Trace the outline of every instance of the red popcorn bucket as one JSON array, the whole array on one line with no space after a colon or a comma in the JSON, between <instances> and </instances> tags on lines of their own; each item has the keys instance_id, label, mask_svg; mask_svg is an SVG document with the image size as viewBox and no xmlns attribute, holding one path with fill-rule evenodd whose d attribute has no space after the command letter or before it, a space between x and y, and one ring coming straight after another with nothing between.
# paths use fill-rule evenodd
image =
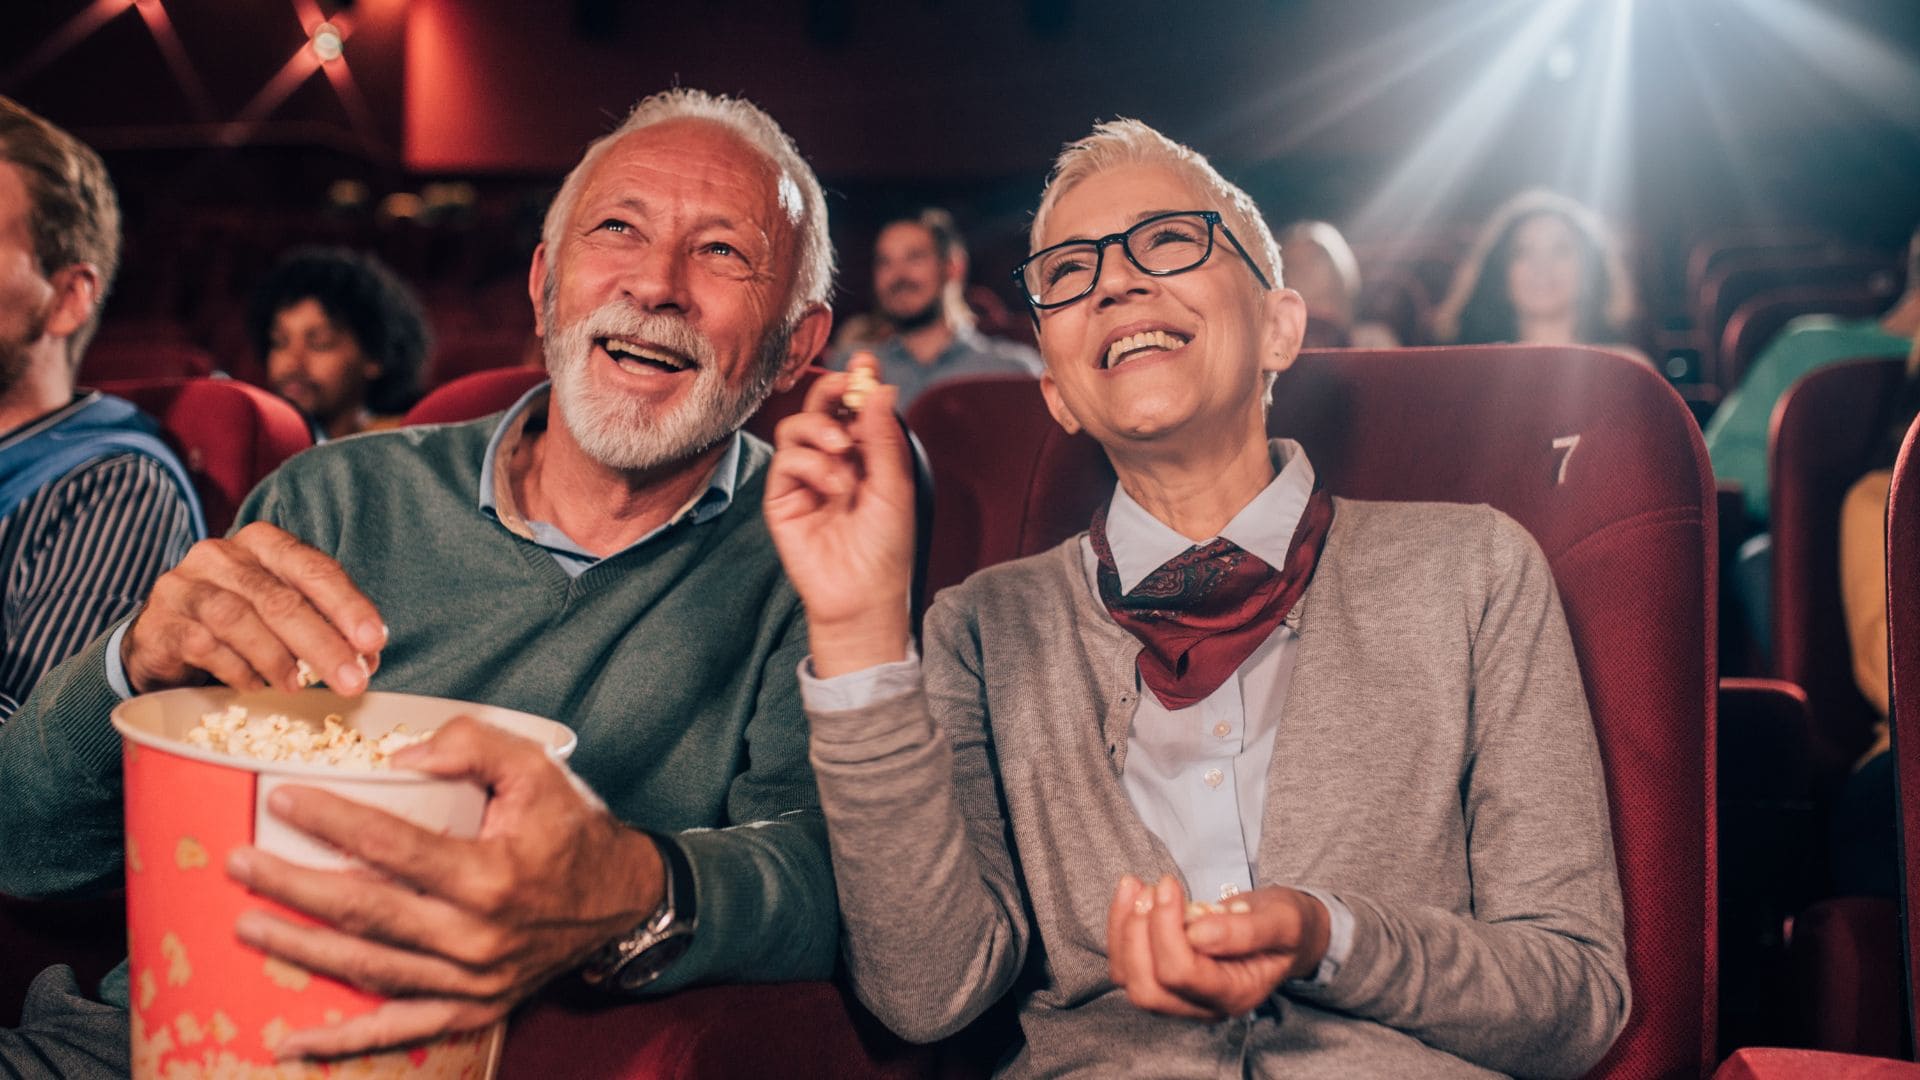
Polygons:
<instances>
[{"instance_id":1,"label":"red popcorn bucket","mask_svg":"<svg viewBox=\"0 0 1920 1080\"><path fill-rule=\"evenodd\" d=\"M490 1079L498 1066L505 1024L400 1050L321 1062L275 1061L272 1048L290 1032L371 1012L384 999L262 954L238 942L233 927L242 912L261 909L294 921L312 920L250 893L224 873L226 857L237 846L252 845L302 865L334 870L355 862L286 826L266 810L267 795L280 784L312 785L382 809L446 836L477 836L488 794L472 781L441 779L414 772L236 756L190 743L186 737L204 718L238 705L255 718L280 715L321 727L327 716L375 740L404 725L405 733L427 734L460 715L541 743L556 761L564 761L576 745L573 731L532 714L444 698L377 692L350 699L325 690L240 692L223 688L193 688L136 696L112 711L112 722L123 738L133 1077L143 1080L225 1077L343 1078L359 1076Z\"/></svg>"}]
</instances>

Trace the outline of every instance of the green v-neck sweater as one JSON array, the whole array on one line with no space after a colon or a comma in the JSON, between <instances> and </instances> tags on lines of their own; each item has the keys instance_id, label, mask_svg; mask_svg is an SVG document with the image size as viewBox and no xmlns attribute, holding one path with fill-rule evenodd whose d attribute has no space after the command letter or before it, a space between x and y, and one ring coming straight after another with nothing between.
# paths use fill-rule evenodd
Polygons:
<instances>
[{"instance_id":1,"label":"green v-neck sweater","mask_svg":"<svg viewBox=\"0 0 1920 1080\"><path fill-rule=\"evenodd\" d=\"M571 765L625 823L676 834L694 869L700 922L694 945L650 990L656 993L697 982L825 978L834 969L838 924L828 850L811 770L795 672L807 649L803 609L783 574L760 512L769 449L748 437L731 508L706 523L682 523L571 578L542 547L511 532L478 506L479 477L494 419L377 433L326 444L289 461L248 496L235 525L267 520L336 558L378 608L392 631L371 688L463 698L553 717L579 734ZM45 677L13 720L0 729L0 785L10 807L0 834L0 893L39 897L111 886L122 872L120 745L107 716L118 700L106 679L104 638ZM123 982L111 980L106 995L124 1005Z\"/></svg>"}]
</instances>

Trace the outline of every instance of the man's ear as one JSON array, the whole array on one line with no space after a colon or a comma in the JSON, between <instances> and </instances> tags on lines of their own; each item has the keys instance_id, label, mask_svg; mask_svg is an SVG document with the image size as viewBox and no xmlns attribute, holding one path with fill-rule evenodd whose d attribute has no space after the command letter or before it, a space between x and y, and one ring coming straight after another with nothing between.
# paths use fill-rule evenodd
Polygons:
<instances>
[{"instance_id":1,"label":"man's ear","mask_svg":"<svg viewBox=\"0 0 1920 1080\"><path fill-rule=\"evenodd\" d=\"M775 391L786 391L795 385L807 365L819 355L826 345L831 332L833 318L831 310L826 304L815 303L807 308L794 328L787 345L787 352L774 382Z\"/></svg>"},{"instance_id":2,"label":"man's ear","mask_svg":"<svg viewBox=\"0 0 1920 1080\"><path fill-rule=\"evenodd\" d=\"M1064 400L1050 372L1043 372L1039 380L1041 393L1051 415L1069 434L1078 434L1083 426L1074 415Z\"/></svg>"},{"instance_id":3,"label":"man's ear","mask_svg":"<svg viewBox=\"0 0 1920 1080\"><path fill-rule=\"evenodd\" d=\"M52 294L45 325L45 333L61 339L70 337L88 324L98 310L101 284L99 270L91 263L77 263L57 268L49 278Z\"/></svg>"},{"instance_id":4,"label":"man's ear","mask_svg":"<svg viewBox=\"0 0 1920 1080\"><path fill-rule=\"evenodd\" d=\"M534 250L530 266L528 288L534 312L535 335L544 338L548 330L544 325L544 300L549 269L547 263L544 242L540 242Z\"/></svg>"},{"instance_id":5,"label":"man's ear","mask_svg":"<svg viewBox=\"0 0 1920 1080\"><path fill-rule=\"evenodd\" d=\"M1295 290L1277 287L1263 296L1262 326L1261 371L1280 372L1291 366L1298 355L1303 341L1307 318L1304 300Z\"/></svg>"}]
</instances>

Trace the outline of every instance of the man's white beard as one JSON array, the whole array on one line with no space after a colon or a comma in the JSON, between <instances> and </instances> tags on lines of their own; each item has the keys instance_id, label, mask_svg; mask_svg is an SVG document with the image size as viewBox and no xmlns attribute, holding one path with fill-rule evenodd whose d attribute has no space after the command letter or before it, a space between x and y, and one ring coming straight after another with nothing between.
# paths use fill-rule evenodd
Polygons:
<instances>
[{"instance_id":1,"label":"man's white beard","mask_svg":"<svg viewBox=\"0 0 1920 1080\"><path fill-rule=\"evenodd\" d=\"M642 313L614 300L565 327L557 327L550 292L546 306L543 351L552 382L555 403L571 435L589 457L606 467L629 471L649 470L688 459L714 446L738 429L765 402L784 356L790 331L781 326L769 331L745 383L736 391L728 386L710 339L677 316ZM604 361L593 356L594 340L610 337L652 342L691 358L695 366L691 391L678 406L663 410L594 382L589 377L589 365Z\"/></svg>"}]
</instances>

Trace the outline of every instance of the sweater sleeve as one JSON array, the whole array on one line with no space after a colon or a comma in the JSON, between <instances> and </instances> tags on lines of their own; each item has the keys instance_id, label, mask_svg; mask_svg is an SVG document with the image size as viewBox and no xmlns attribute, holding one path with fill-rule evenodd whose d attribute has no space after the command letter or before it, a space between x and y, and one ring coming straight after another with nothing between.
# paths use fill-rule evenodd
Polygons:
<instances>
[{"instance_id":1,"label":"sweater sleeve","mask_svg":"<svg viewBox=\"0 0 1920 1080\"><path fill-rule=\"evenodd\" d=\"M109 721L109 712L121 701L106 679L105 651L111 630L44 676L11 720L0 728L0 790L8 793L7 821L0 831L0 893L20 898L83 894L117 885L123 859L120 742Z\"/></svg>"},{"instance_id":2,"label":"sweater sleeve","mask_svg":"<svg viewBox=\"0 0 1920 1080\"><path fill-rule=\"evenodd\" d=\"M1024 962L1030 930L1014 865L999 782L992 762L985 696L976 643L949 595L936 602L926 621L925 687L853 710L811 713L813 759L832 841L834 867L846 931L845 949L857 996L890 1028L909 1040L930 1042L959 1031L1007 991Z\"/></svg>"},{"instance_id":3,"label":"sweater sleeve","mask_svg":"<svg viewBox=\"0 0 1920 1080\"><path fill-rule=\"evenodd\" d=\"M1626 1023L1630 1004L1622 910L1602 767L1570 637L1547 562L1528 534L1512 521L1498 517L1490 534L1488 595L1472 643L1471 731L1462 787L1472 891L1472 916L1334 890L1356 918L1352 955L1327 986L1291 990L1292 995L1407 1031L1427 1043L1490 1069L1533 1076L1580 1076L1604 1055Z\"/></svg>"},{"instance_id":4,"label":"sweater sleeve","mask_svg":"<svg viewBox=\"0 0 1920 1080\"><path fill-rule=\"evenodd\" d=\"M699 922L690 950L645 991L659 994L694 983L826 979L834 972L840 927L825 825L807 759L807 731L799 696L797 669L806 652L807 630L798 602L790 593L791 611L764 666L755 712L746 727L748 769L734 778L727 799L729 825L723 828L687 830L675 836L692 867Z\"/></svg>"}]
</instances>

